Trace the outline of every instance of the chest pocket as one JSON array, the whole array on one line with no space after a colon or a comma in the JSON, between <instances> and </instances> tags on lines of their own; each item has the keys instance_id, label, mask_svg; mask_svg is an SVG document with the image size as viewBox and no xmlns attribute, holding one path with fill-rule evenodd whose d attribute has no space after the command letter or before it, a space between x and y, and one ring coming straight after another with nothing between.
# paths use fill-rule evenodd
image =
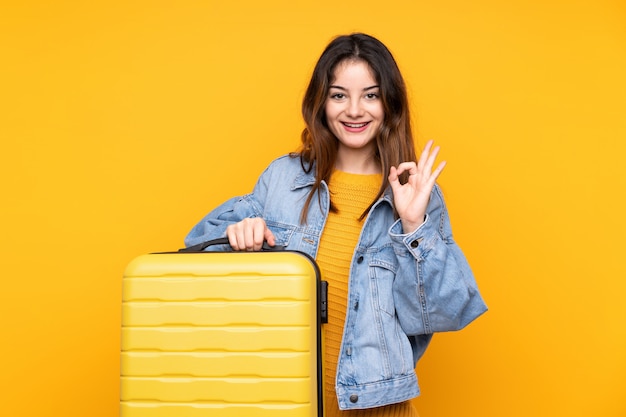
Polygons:
<instances>
[{"instance_id":1,"label":"chest pocket","mask_svg":"<svg viewBox=\"0 0 626 417\"><path fill-rule=\"evenodd\" d=\"M381 252L376 254L369 263L370 289L379 310L390 316L395 316L395 305L393 299L393 284L397 269L397 262L392 250Z\"/></svg>"},{"instance_id":2,"label":"chest pocket","mask_svg":"<svg viewBox=\"0 0 626 417\"><path fill-rule=\"evenodd\" d=\"M276 245L287 247L296 229L296 226L291 225L284 223L277 222L269 220L266 220L266 224L268 228L272 231L276 240Z\"/></svg>"}]
</instances>

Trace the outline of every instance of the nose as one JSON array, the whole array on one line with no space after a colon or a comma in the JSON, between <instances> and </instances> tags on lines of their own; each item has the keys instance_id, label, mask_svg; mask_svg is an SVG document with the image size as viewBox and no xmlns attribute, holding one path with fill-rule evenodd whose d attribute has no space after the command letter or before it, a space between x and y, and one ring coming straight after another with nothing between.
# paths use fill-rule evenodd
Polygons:
<instances>
[{"instance_id":1,"label":"nose","mask_svg":"<svg viewBox=\"0 0 626 417\"><path fill-rule=\"evenodd\" d=\"M352 118L356 118L361 116L363 114L363 110L361 100L358 98L351 98L348 102L347 104L346 115Z\"/></svg>"}]
</instances>

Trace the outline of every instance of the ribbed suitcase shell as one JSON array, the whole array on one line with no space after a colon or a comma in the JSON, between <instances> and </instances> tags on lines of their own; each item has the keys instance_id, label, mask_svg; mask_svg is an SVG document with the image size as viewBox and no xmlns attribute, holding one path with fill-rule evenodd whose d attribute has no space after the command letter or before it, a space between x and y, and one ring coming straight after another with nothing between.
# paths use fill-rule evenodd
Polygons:
<instances>
[{"instance_id":1,"label":"ribbed suitcase shell","mask_svg":"<svg viewBox=\"0 0 626 417\"><path fill-rule=\"evenodd\" d=\"M309 417L322 415L320 351L319 272L313 260L300 252L223 252L150 254L139 256L127 266L123 280L120 417Z\"/></svg>"}]
</instances>

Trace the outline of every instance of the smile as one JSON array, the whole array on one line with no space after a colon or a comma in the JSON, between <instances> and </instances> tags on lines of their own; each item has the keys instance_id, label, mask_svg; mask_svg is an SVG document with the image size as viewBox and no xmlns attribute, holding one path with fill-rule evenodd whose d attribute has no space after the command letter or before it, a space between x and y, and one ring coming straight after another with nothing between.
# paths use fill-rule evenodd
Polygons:
<instances>
[{"instance_id":1,"label":"smile","mask_svg":"<svg viewBox=\"0 0 626 417\"><path fill-rule=\"evenodd\" d=\"M359 129L364 127L368 125L369 123L370 122L358 123L352 123L342 122L343 125L349 128L355 129Z\"/></svg>"}]
</instances>

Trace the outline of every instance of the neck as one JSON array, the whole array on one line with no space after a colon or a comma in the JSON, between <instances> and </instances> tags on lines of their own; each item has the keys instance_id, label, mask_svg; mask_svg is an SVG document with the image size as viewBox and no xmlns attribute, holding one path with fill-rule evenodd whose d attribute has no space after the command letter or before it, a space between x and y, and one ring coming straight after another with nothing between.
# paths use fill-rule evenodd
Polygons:
<instances>
[{"instance_id":1,"label":"neck","mask_svg":"<svg viewBox=\"0 0 626 417\"><path fill-rule=\"evenodd\" d=\"M381 174L381 168L379 163L374 156L373 152L363 152L363 150L351 149L340 150L337 155L337 158L335 164L335 169L349 173L360 174Z\"/></svg>"}]
</instances>

